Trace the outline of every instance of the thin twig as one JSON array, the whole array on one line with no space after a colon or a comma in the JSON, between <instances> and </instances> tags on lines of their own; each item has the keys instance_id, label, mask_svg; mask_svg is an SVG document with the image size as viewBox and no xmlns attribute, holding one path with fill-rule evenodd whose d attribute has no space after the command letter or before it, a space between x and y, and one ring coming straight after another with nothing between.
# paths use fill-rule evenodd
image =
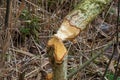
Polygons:
<instances>
[{"instance_id":1,"label":"thin twig","mask_svg":"<svg viewBox=\"0 0 120 80\"><path fill-rule=\"evenodd\" d=\"M79 68L75 70L72 72L70 72L72 73L68 75L68 78L70 78L81 70L87 66L99 56L106 50L110 47L113 42L111 42L113 41L109 42L107 46L106 46L101 50L99 51L101 52L99 52L89 60L84 63L84 64L79 66Z\"/></svg>"},{"instance_id":2,"label":"thin twig","mask_svg":"<svg viewBox=\"0 0 120 80\"><path fill-rule=\"evenodd\" d=\"M35 57L36 56L31 53L21 50L13 49L11 48L9 49L18 53L22 53L23 54L31 57Z\"/></svg>"}]
</instances>

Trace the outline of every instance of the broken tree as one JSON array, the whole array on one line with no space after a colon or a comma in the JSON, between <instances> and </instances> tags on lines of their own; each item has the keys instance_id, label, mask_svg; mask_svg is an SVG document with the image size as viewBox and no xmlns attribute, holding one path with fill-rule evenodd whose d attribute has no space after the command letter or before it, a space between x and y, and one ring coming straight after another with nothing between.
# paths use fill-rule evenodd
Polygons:
<instances>
[{"instance_id":1,"label":"broken tree","mask_svg":"<svg viewBox=\"0 0 120 80\"><path fill-rule=\"evenodd\" d=\"M87 26L97 15L101 13L104 8L105 10L105 7L112 1L110 0L83 0L77 5L79 6L76 6L74 10L71 12L64 18L63 22L60 27L56 34L48 41L48 52L50 56L51 61L53 68L53 80L67 80L67 50L64 45L63 41L67 40L71 40L75 39L80 32L84 30Z\"/></svg>"}]
</instances>

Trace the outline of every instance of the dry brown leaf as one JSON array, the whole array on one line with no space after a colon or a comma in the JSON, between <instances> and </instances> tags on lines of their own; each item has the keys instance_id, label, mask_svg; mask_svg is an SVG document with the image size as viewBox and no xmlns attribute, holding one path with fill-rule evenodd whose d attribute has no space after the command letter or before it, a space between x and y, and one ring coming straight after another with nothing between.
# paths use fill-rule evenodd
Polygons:
<instances>
[{"instance_id":1,"label":"dry brown leaf","mask_svg":"<svg viewBox=\"0 0 120 80\"><path fill-rule=\"evenodd\" d=\"M110 64L109 68L114 74L115 72L114 63L113 59Z\"/></svg>"},{"instance_id":2,"label":"dry brown leaf","mask_svg":"<svg viewBox=\"0 0 120 80\"><path fill-rule=\"evenodd\" d=\"M16 19L14 20L17 20L20 15L22 11L25 7L25 1L23 0L21 3L17 13L16 14Z\"/></svg>"}]
</instances>

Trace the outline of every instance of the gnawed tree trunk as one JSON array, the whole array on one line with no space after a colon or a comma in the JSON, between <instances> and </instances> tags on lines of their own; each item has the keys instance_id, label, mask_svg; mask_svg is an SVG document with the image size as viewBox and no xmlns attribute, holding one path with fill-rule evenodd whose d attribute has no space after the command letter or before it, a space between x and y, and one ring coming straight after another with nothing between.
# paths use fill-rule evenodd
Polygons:
<instances>
[{"instance_id":1,"label":"gnawed tree trunk","mask_svg":"<svg viewBox=\"0 0 120 80\"><path fill-rule=\"evenodd\" d=\"M3 0L0 0L0 7L3 3Z\"/></svg>"},{"instance_id":2,"label":"gnawed tree trunk","mask_svg":"<svg viewBox=\"0 0 120 80\"><path fill-rule=\"evenodd\" d=\"M110 0L82 0L75 9L64 18L63 22L60 27L56 34L48 41L48 46L54 49L48 51L52 57L50 57L53 68L53 80L67 80L66 71L67 73L67 61L66 57L67 55L67 51L63 43L63 41L67 40L71 40L75 39L77 35L87 27L88 23L90 23L98 14L102 12L103 9L105 9L106 5L110 3L112 1ZM54 54L54 58L53 56ZM63 75L64 74L66 75Z\"/></svg>"},{"instance_id":3,"label":"gnawed tree trunk","mask_svg":"<svg viewBox=\"0 0 120 80\"><path fill-rule=\"evenodd\" d=\"M53 78L52 76L53 79L51 80L67 80L67 55L65 56L62 63L61 64L57 63L56 62L53 56L54 50L52 47L49 47L48 49L50 60L52 65L53 73ZM46 80L50 80L52 79L48 79Z\"/></svg>"}]
</instances>

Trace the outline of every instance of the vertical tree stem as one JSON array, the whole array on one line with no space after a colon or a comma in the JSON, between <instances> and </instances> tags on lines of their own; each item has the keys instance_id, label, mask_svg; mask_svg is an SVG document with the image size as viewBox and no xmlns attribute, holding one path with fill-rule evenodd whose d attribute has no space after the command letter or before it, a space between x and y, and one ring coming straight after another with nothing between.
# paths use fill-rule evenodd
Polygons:
<instances>
[{"instance_id":1,"label":"vertical tree stem","mask_svg":"<svg viewBox=\"0 0 120 80\"><path fill-rule=\"evenodd\" d=\"M6 29L8 29L9 26L10 28L10 22L11 14L12 0L7 0L6 3L7 3L6 8L5 22L5 24L3 28L3 32L2 37L3 35L2 49L2 53L0 55L0 65L1 63L0 68L4 68L5 62L5 54L8 48L10 41L10 32Z\"/></svg>"},{"instance_id":2,"label":"vertical tree stem","mask_svg":"<svg viewBox=\"0 0 120 80\"><path fill-rule=\"evenodd\" d=\"M67 80L67 55L65 56L63 62L59 64L55 62L53 55L54 53L54 49L51 47L49 47L48 50L48 52L52 66L53 72L53 80Z\"/></svg>"}]
</instances>

